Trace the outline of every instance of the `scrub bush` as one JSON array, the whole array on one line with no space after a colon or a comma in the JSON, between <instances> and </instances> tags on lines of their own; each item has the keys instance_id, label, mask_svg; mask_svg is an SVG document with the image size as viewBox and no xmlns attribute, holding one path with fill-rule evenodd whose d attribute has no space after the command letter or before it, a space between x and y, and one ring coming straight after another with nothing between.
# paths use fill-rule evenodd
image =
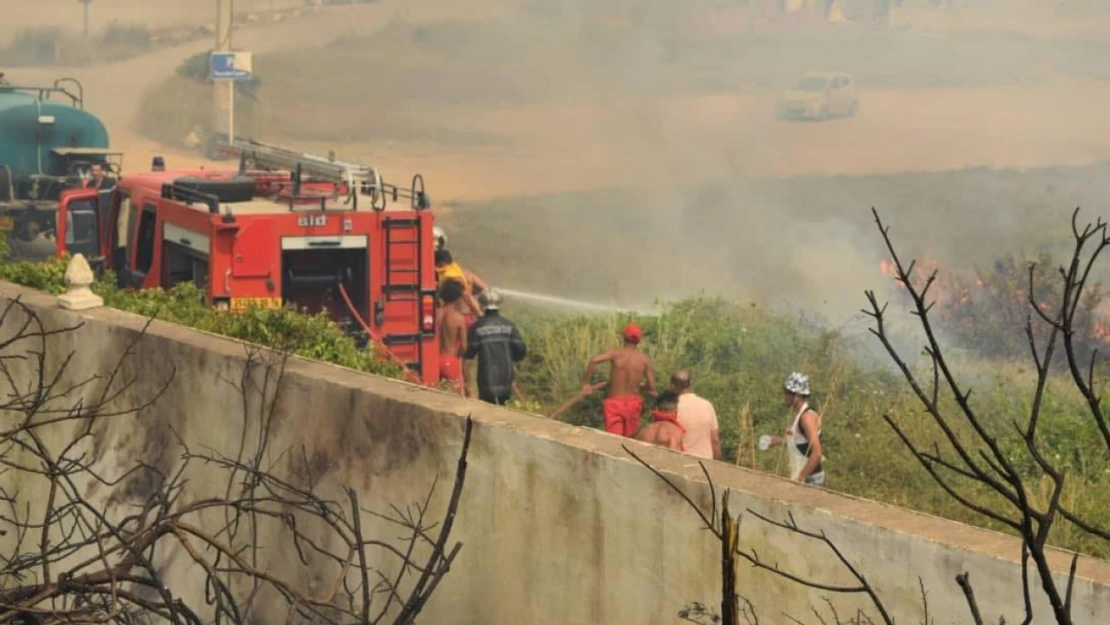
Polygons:
<instances>
[{"instance_id":1,"label":"scrub bush","mask_svg":"<svg viewBox=\"0 0 1110 625\"><path fill-rule=\"evenodd\" d=\"M1030 264L1040 268L1033 273L1032 292L1041 310L1052 313L1048 306L1058 306L1062 298L1062 285L1059 274L1055 270L1059 265L1052 255L1043 252L1029 257L1012 256L996 259L989 269L977 269L968 276L941 270L932 262L919 263L915 271L915 279L924 281L932 271L937 270L936 280L929 293L935 304L930 316L954 342L984 358L1023 359L1029 356L1029 347L1026 335L1013 329L1023 327L1029 314ZM1098 312L1104 296L1101 285L1096 282L1084 290L1077 309L1074 327L1078 353L1081 360L1087 360L1094 349L1104 347L1110 336L1110 327L1100 323ZM1036 341L1042 345L1048 338L1048 326L1034 326ZM889 264L882 267L889 276ZM1057 358L1063 358L1063 353L1057 353Z\"/></svg>"},{"instance_id":2,"label":"scrub bush","mask_svg":"<svg viewBox=\"0 0 1110 625\"><path fill-rule=\"evenodd\" d=\"M881 417L888 413L917 440L929 440L939 435L895 371L875 363L871 344L752 304L704 297L664 304L659 316L599 315L561 315L518 306L507 306L504 314L519 325L530 352L519 368L518 384L528 401L509 406L545 415L579 390L586 361L594 354L620 344L620 327L635 319L646 331L642 347L652 358L659 387L665 386L672 371L682 368L691 372L695 392L715 403L726 461L781 475L787 467L784 451L757 452L753 444L761 433L781 433L792 416L782 403L781 383L792 370L809 373L814 389L813 402L824 416L825 465L831 489L1002 531L1000 527L973 515L943 492L919 466ZM358 347L327 318L288 311L252 310L242 314L215 311L203 305L202 293L191 284L132 292L120 290L108 272L93 287L109 306L264 345L289 346L299 355L379 375L399 378L401 369ZM1049 381L1040 433L1045 447L1074 478L1064 496L1067 506L1095 524L1110 525L1110 499L1098 496L1110 483L1110 459L1099 447L1100 438L1091 421L1077 416L1085 413L1082 401L1068 379L1054 378ZM1028 412L1035 374L1026 364L965 356L952 362L962 378L973 382L977 392L971 398L1014 459L1024 457L1022 441L1014 435L1009 419ZM0 263L0 279L53 293L63 293L66 259L43 262ZM1110 545L1060 524L1050 540L1054 545L1110 558ZM572 424L600 427L602 392L580 403L562 418Z\"/></svg>"},{"instance_id":3,"label":"scrub bush","mask_svg":"<svg viewBox=\"0 0 1110 625\"><path fill-rule=\"evenodd\" d=\"M361 349L324 314L310 315L287 309L279 310L253 309L241 314L214 310L204 305L204 293L191 283L182 283L168 290L150 289L127 291L117 288L114 274L106 271L91 288L111 307L184 325L201 330L270 347L289 350L297 355L327 362L364 372L400 378L401 372L399 366L379 358L374 350ZM52 259L43 263L30 262L0 263L0 279L55 294L65 292L64 274L69 259Z\"/></svg>"},{"instance_id":4,"label":"scrub bush","mask_svg":"<svg viewBox=\"0 0 1110 625\"><path fill-rule=\"evenodd\" d=\"M212 116L212 81L209 76L210 68L210 50L192 55L178 65L174 74L148 90L144 95L138 118L139 132L148 137L172 145L179 145L190 132L200 131L202 141L211 130ZM262 81L257 72L248 80L233 83L236 93L235 106L237 136L253 136L259 132L255 109Z\"/></svg>"},{"instance_id":5,"label":"scrub bush","mask_svg":"<svg viewBox=\"0 0 1110 625\"><path fill-rule=\"evenodd\" d=\"M101 33L92 34L87 42L81 34L71 32L55 27L23 29L17 32L7 46L0 48L0 64L17 67L56 65L69 65L78 66L101 62L110 62L125 59L147 52L154 47L154 32L145 25L113 22Z\"/></svg>"},{"instance_id":6,"label":"scrub bush","mask_svg":"<svg viewBox=\"0 0 1110 625\"><path fill-rule=\"evenodd\" d=\"M664 388L672 371L683 368L691 373L694 392L712 401L717 411L723 452L728 462L783 476L788 469L784 450L759 452L753 447L760 434L782 434L793 414L782 404L781 383L792 370L804 371L811 376L814 393L811 401L824 416L823 439L828 488L1000 531L1007 530L968 511L933 482L882 418L888 414L916 440L942 440L940 430L922 413L919 401L910 394L901 375L874 358L877 345L748 303L736 303L717 298L694 298L664 305L659 316L596 315L550 316L510 307L504 313L519 325L531 352L520 367L520 387L548 413L578 391L587 360L596 353L620 345L620 328L631 319L641 324L646 336L640 348L651 356L658 385ZM1069 378L1053 377L1048 384L1040 434L1043 447L1074 480L1064 492L1065 504L1094 523L1110 524L1110 500L1098 496L1110 482L1110 464L1094 422L1080 417L1086 408ZM961 378L975 385L972 401L1014 462L1027 457L1022 440L1015 433L1011 421L1029 413L1036 373L1019 360L985 359L963 349L952 361ZM1052 544L1103 557L1110 556L1110 545L1063 523L1053 530ZM596 393L570 410L562 419L573 424L600 427L602 393ZM990 495L973 484L956 482L968 494L989 499ZM1021 326L993 328L997 337L1010 332L1023 337ZM969 427L956 426L966 441L974 439ZM1029 477L1039 474L1035 466L1021 467ZM945 342L955 347L967 347L952 337ZM910 366L924 368L925 360Z\"/></svg>"}]
</instances>

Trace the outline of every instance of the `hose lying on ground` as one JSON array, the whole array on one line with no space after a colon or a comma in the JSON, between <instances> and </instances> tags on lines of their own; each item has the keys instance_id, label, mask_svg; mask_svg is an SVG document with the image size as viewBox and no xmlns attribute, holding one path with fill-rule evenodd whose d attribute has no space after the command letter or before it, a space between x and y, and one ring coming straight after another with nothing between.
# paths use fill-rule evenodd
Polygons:
<instances>
[{"instance_id":1,"label":"hose lying on ground","mask_svg":"<svg viewBox=\"0 0 1110 625\"><path fill-rule=\"evenodd\" d=\"M401 367L404 372L406 377L417 384L423 385L423 380L408 367L405 362L385 346L378 335L374 333L355 308L343 284L340 282L338 286L340 293L353 317L361 326L368 335L375 343L389 358Z\"/></svg>"},{"instance_id":2,"label":"hose lying on ground","mask_svg":"<svg viewBox=\"0 0 1110 625\"><path fill-rule=\"evenodd\" d=\"M571 408L583 399L589 395L608 386L609 382L605 381L590 386L588 391L581 391L565 402L549 415L549 419L558 419Z\"/></svg>"},{"instance_id":3,"label":"hose lying on ground","mask_svg":"<svg viewBox=\"0 0 1110 625\"><path fill-rule=\"evenodd\" d=\"M388 357L402 368L407 378L418 384L423 385L423 380L409 369L403 360L385 346L378 335L372 330L359 314L342 283L338 283L339 291L352 316L381 350L385 352ZM548 418L557 419L580 401L590 394L608 386L609 382L605 381L591 386L588 392L581 391L550 414ZM518 395L518 399L523 400L523 396L513 383L513 392Z\"/></svg>"}]
</instances>

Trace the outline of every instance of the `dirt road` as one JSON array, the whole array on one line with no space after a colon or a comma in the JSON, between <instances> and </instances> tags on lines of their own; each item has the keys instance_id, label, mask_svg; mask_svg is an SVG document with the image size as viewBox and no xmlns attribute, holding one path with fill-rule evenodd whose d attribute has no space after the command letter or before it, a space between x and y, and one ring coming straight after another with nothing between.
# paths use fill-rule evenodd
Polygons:
<instances>
[{"instance_id":1,"label":"dirt road","mask_svg":"<svg viewBox=\"0 0 1110 625\"><path fill-rule=\"evenodd\" d=\"M427 119L429 127L449 127L497 134L504 140L498 145L459 147L443 141L326 144L300 143L304 149L324 153L334 148L342 157L375 163L392 183L405 183L415 171L426 175L433 197L442 203L628 185L673 187L676 179L746 176L851 175L974 167L1025 167L1082 164L1110 158L1110 130L1102 104L1110 100L1109 84L1060 78L1048 83L974 89L863 90L860 114L857 118L819 123L779 123L771 116L776 92L694 96L648 100L601 99L597 101L487 108L406 104L417 118ZM166 156L171 167L203 164L196 153L155 144L130 131L143 93L171 73L184 58L209 48L208 42L198 42L111 65L91 68L46 68L10 71L8 76L19 83L46 82L63 75L75 76L85 84L88 108L100 114L108 125L114 147L126 152L126 168L144 168L154 154ZM290 23L253 27L236 32L235 45L262 54L305 42L318 46L344 34L368 34L389 24L391 19L429 19L423 12L444 13L444 7L414 8L393 0L363 6L332 8ZM304 127L336 113L301 102Z\"/></svg>"},{"instance_id":2,"label":"dirt road","mask_svg":"<svg viewBox=\"0 0 1110 625\"><path fill-rule=\"evenodd\" d=\"M379 164L389 178L422 171L442 199L466 201L627 185L673 187L676 178L827 176L944 170L970 167L1019 168L1052 165L1081 165L1110 158L1110 130L1103 104L1110 100L1110 84L1061 79L1048 84L967 90L939 89L865 91L858 117L820 123L775 121L772 114L776 93L686 97L655 101L610 101L601 106L580 105L524 106L477 110L439 108L424 114L430 122L503 135L507 145L462 149L440 146L413 148L394 144L341 146L342 153ZM333 146L319 144L307 146L319 151Z\"/></svg>"},{"instance_id":3,"label":"dirt road","mask_svg":"<svg viewBox=\"0 0 1110 625\"><path fill-rule=\"evenodd\" d=\"M191 55L211 49L211 41L198 41L185 45L166 49L117 63L91 67L66 68L62 67L24 68L7 71L8 80L22 84L49 84L59 76L76 77L85 87L85 107L99 115L108 127L113 148L125 152L125 168L146 167L154 155L165 155L169 166L193 167L205 162L195 152L159 145L132 132L134 121L144 93L170 75L180 63ZM254 26L235 31L233 43L236 47L261 54L284 48L298 41L320 39L325 42L343 33L366 34L382 27L394 14L396 2L384 1L374 4L323 10L291 22Z\"/></svg>"},{"instance_id":4,"label":"dirt road","mask_svg":"<svg viewBox=\"0 0 1110 625\"><path fill-rule=\"evenodd\" d=\"M89 22L90 32L97 33L113 23L126 24L140 24L153 28L171 27L215 22L215 3L208 1L182 2L178 0L107 0L90 4ZM0 43L21 29L52 27L79 33L83 27L83 6L73 0L3 0L4 33L0 37ZM305 8L305 0L233 0L236 13Z\"/></svg>"}]
</instances>

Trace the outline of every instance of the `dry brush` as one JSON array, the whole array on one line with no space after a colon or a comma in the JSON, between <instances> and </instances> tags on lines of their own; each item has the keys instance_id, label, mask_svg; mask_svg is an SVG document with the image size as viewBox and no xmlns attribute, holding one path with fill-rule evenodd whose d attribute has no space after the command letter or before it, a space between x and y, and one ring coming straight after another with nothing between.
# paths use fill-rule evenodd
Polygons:
<instances>
[{"instance_id":1,"label":"dry brush","mask_svg":"<svg viewBox=\"0 0 1110 625\"><path fill-rule=\"evenodd\" d=\"M1035 622L1074 625L1073 592L1079 555L1073 554L1066 572L1053 566L1048 540L1060 525L1110 542L1110 529L1093 523L1063 503L1070 473L1057 465L1039 431L1050 378L1065 375L1085 401L1087 415L1101 438L1098 453L1110 455L1110 420L1102 409L1097 350L1084 350L1086 315L1084 297L1099 293L1090 277L1103 252L1110 246L1110 226L1102 221L1081 225L1077 208L1070 223L1074 246L1068 262L1055 270L1055 289L1038 288L1047 280L1033 263L1027 267L1027 314L1020 325L1009 330L1023 335L1036 373L1032 387L1024 390L1030 397L1029 413L1002 417L984 414L950 362L931 316L934 305L930 290L938 283L936 270L923 276L915 272L915 262L902 259L877 211L871 210L889 254L895 277L907 294L924 338L925 373L909 365L890 339L887 308L872 291L866 292L873 333L918 399L924 415L936 426L933 440L914 439L897 419L887 414L885 420L926 473L954 500L976 514L995 521L1020 539L1020 584L1012 590L1024 625ZM871 608L842 615L829 597L822 606L810 606L810 615L822 623L894 625L895 619L861 564L864 554L846 554L824 530L800 526L791 514L777 520L747 508L743 513L759 522L824 546L854 582L836 584L810 578L761 558L757 550L739 544L739 528L744 514L732 516L725 490L720 507L713 484L709 479L713 508L706 512L671 481L626 447L626 451L681 495L721 544L722 597L718 608L695 602L684 607L678 617L692 622L758 625L761 613L736 585L738 563L742 563L829 596L864 595ZM963 595L970 623L1006 623L1005 616L982 614L972 580L965 570L952 579ZM932 625L927 588L919 578L921 606L920 623ZM1007 436L1017 436L1024 458L1000 441ZM1047 605L1050 614L1034 614L1037 603ZM800 624L799 615L782 613L781 617ZM1038 297L1046 292L1057 295L1052 301ZM1044 483L1049 485L1047 497L1043 495Z\"/></svg>"}]
</instances>

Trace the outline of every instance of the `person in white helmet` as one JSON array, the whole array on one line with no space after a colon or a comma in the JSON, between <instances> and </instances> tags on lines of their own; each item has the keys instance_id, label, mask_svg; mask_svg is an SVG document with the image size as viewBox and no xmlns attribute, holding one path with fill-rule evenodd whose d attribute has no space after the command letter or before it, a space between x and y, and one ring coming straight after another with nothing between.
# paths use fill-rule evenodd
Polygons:
<instances>
[{"instance_id":1,"label":"person in white helmet","mask_svg":"<svg viewBox=\"0 0 1110 625\"><path fill-rule=\"evenodd\" d=\"M794 416L783 437L771 436L770 447L776 447L785 445L788 453L792 480L810 485L821 486L825 485L825 475L822 465L823 456L821 442L822 416L810 406L808 400L811 393L809 377L801 373L793 372L783 384L783 395L784 403L789 406Z\"/></svg>"},{"instance_id":2,"label":"person in white helmet","mask_svg":"<svg viewBox=\"0 0 1110 625\"><path fill-rule=\"evenodd\" d=\"M480 297L485 312L469 330L464 358L468 360L477 358L477 373L476 380L479 400L503 406L512 397L515 377L514 365L522 360L527 354L526 346L518 329L510 320L500 314L502 296L494 288L487 288Z\"/></svg>"},{"instance_id":3,"label":"person in white helmet","mask_svg":"<svg viewBox=\"0 0 1110 625\"><path fill-rule=\"evenodd\" d=\"M445 231L440 226L436 225L433 228L434 248L436 252L446 247L447 237Z\"/></svg>"}]
</instances>

